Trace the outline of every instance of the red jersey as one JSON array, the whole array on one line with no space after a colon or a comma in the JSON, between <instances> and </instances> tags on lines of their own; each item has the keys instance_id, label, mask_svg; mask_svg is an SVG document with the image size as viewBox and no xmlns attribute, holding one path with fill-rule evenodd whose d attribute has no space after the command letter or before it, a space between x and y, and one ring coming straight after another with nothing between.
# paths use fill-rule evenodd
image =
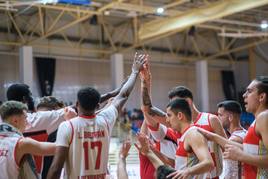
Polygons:
<instances>
[{"instance_id":1,"label":"red jersey","mask_svg":"<svg viewBox=\"0 0 268 179\"><path fill-rule=\"evenodd\" d=\"M161 124L157 124L159 125L155 128L148 126L150 134L151 134L153 138L156 142L155 145L156 149L166 156L167 157L175 160L176 149L177 147L177 141L179 137L180 139L180 133L176 132L172 129L165 126ZM155 168L147 157L141 154L139 154L140 162L140 173L141 179L155 179L156 177Z\"/></svg>"},{"instance_id":2,"label":"red jersey","mask_svg":"<svg viewBox=\"0 0 268 179\"><path fill-rule=\"evenodd\" d=\"M254 121L248 129L248 131L244 139L243 144L243 150L247 153L254 155L267 155L268 151L266 147L264 146L263 141L262 141L260 136L257 135L255 129L256 123L255 119ZM262 168L258 168L258 167L243 163L243 175L245 179L267 179L268 177L268 169Z\"/></svg>"}]
</instances>

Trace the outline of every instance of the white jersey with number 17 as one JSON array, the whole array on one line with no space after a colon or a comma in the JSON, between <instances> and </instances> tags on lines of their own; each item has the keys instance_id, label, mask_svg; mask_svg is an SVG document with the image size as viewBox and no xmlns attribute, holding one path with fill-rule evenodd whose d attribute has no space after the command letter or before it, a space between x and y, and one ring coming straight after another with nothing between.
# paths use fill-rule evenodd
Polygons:
<instances>
[{"instance_id":1,"label":"white jersey with number 17","mask_svg":"<svg viewBox=\"0 0 268 179\"><path fill-rule=\"evenodd\" d=\"M114 105L111 105L105 109L101 112L95 116L81 116L74 118L69 121L63 122L59 127L57 135L56 146L62 146L69 147L69 153L68 157L65 162L65 178L73 179L71 178L79 179L96 178L100 179L105 178L107 171L108 156L110 140L111 131L114 125L116 119L118 115L118 112Z\"/></svg>"}]
</instances>

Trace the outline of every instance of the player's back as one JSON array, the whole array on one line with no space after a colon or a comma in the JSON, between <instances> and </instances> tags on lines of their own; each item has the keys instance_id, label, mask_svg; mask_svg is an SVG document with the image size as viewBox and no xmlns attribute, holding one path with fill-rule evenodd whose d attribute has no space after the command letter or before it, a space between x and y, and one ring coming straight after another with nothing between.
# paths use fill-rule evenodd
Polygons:
<instances>
[{"instance_id":1,"label":"player's back","mask_svg":"<svg viewBox=\"0 0 268 179\"><path fill-rule=\"evenodd\" d=\"M69 149L69 155L66 164L66 171L71 178L105 178L107 170L108 155L110 138L108 128L106 123L103 117L97 116L91 118L79 117L72 119L70 122L73 131L72 134L71 143Z\"/></svg>"},{"instance_id":2,"label":"player's back","mask_svg":"<svg viewBox=\"0 0 268 179\"><path fill-rule=\"evenodd\" d=\"M0 166L1 164L0 170L1 176L0 178L17 178L19 174L19 167L15 160L15 147L19 139L18 137L10 137L0 136Z\"/></svg>"},{"instance_id":3,"label":"player's back","mask_svg":"<svg viewBox=\"0 0 268 179\"><path fill-rule=\"evenodd\" d=\"M0 126L0 171L1 175L0 178L18 178L19 174L19 165L16 163L15 158L17 142L23 137L17 134L18 133L11 131L16 128L14 128L11 126L5 123L2 123Z\"/></svg>"},{"instance_id":4,"label":"player's back","mask_svg":"<svg viewBox=\"0 0 268 179\"><path fill-rule=\"evenodd\" d=\"M57 135L56 146L67 147L69 152L67 157L65 161L65 178L77 178L75 179L84 178L105 178L107 171L108 156L110 137L111 131L113 127L118 114L117 108L112 104L110 106L102 110L98 115L88 116L79 115L79 116L68 121L61 123L58 129Z\"/></svg>"}]
</instances>

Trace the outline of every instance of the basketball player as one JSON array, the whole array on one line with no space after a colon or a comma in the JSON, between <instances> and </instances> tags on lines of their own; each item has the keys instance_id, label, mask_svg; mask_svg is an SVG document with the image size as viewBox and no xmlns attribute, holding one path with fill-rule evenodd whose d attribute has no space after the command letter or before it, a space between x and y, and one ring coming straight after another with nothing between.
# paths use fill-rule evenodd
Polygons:
<instances>
[{"instance_id":1,"label":"basketball player","mask_svg":"<svg viewBox=\"0 0 268 179\"><path fill-rule=\"evenodd\" d=\"M168 122L174 131L180 132L182 136L178 140L178 147L176 153L175 166L176 172L174 172L167 177L175 178L186 178L190 177L197 178L207 178L207 173L213 166L213 161L208 149L208 145L206 140L203 135L202 135L197 131L197 127L192 124L191 111L190 107L188 103L185 99L175 99L170 102L167 107L167 124Z\"/></svg>"},{"instance_id":2,"label":"basketball player","mask_svg":"<svg viewBox=\"0 0 268 179\"><path fill-rule=\"evenodd\" d=\"M227 100L227 101L220 102L217 106L218 106L218 116L223 125L223 126L229 135L229 140L242 144L247 131L241 126L240 121L240 117L242 110L240 104L236 101L231 100ZM225 179L230 179L237 178L237 179L241 178L241 163L236 161L230 160L225 159L223 163L223 172L220 177L220 178Z\"/></svg>"},{"instance_id":3,"label":"basketball player","mask_svg":"<svg viewBox=\"0 0 268 179\"><path fill-rule=\"evenodd\" d=\"M27 104L28 107L27 120L29 124L26 128L24 132L25 137L26 136L37 136L38 139L45 141L47 140L47 136L56 130L61 122L72 118L78 115L76 113L71 107L67 107L67 110L62 109L50 111L43 111L35 112L34 105L33 97L28 85L24 84L13 84L8 88L7 93L7 99L21 102ZM107 100L112 97L116 96L119 92L121 88L118 88L101 96L100 102L103 102Z\"/></svg>"},{"instance_id":4,"label":"basketball player","mask_svg":"<svg viewBox=\"0 0 268 179\"><path fill-rule=\"evenodd\" d=\"M28 85L24 84L13 84L8 88L7 93L7 99L21 102L27 105L28 109L27 114L27 120L28 126L27 124L26 128L23 133L24 136L33 138L35 140L44 142L47 141L49 135L53 133L58 127L60 123L64 121L74 117L77 115L75 111L69 107L68 108L68 115L63 108L57 110L47 111L41 111L35 112L34 105L33 97ZM38 174L41 174L42 166L42 157L35 157L35 161Z\"/></svg>"},{"instance_id":5,"label":"basketball player","mask_svg":"<svg viewBox=\"0 0 268 179\"><path fill-rule=\"evenodd\" d=\"M24 138L21 133L25 130L27 123L27 106L21 102L13 101L8 101L1 105L0 110L1 117L3 121L0 125L0 178L10 179L21 178L26 178L33 179L39 178L35 168L33 160L31 155L38 155L42 156L47 155L53 155L56 149L55 144L51 143L43 142L38 142L30 138Z\"/></svg>"},{"instance_id":6,"label":"basketball player","mask_svg":"<svg viewBox=\"0 0 268 179\"><path fill-rule=\"evenodd\" d=\"M154 178L161 179L169 179L172 177L167 178L168 175L176 171L176 170L170 167L171 166L164 165L164 164L152 150L151 150L148 138L145 134L141 133L140 132L137 136L137 141L139 142L134 144L137 149L138 149L139 153L140 153L148 158L156 170L156 174Z\"/></svg>"},{"instance_id":7,"label":"basketball player","mask_svg":"<svg viewBox=\"0 0 268 179\"><path fill-rule=\"evenodd\" d=\"M129 78L122 88L118 95L114 99L110 105L96 115L95 112L98 106L100 100L100 96L99 92L92 88L84 88L79 91L77 96L78 98L77 107L79 116L61 124L58 130L56 143L57 147L55 156L51 167L48 174L48 179L52 179L59 178L61 169L65 162L65 178L97 178L101 179L106 177L107 171L108 154L110 141L110 135L119 111L127 100L135 84L137 77L145 62L145 55L138 55L136 52L132 68L132 72Z\"/></svg>"},{"instance_id":8,"label":"basketball player","mask_svg":"<svg viewBox=\"0 0 268 179\"><path fill-rule=\"evenodd\" d=\"M189 104L191 108L192 115L192 119L195 125L197 126L216 133L221 136L226 137L224 130L217 116L209 113L200 112L196 107L193 101L193 96L191 91L187 88L183 86L178 86L174 88L169 92L169 99L172 100L179 98L186 99ZM151 104L150 96L148 95L144 99L146 104L149 108L143 112L147 112L151 117L145 118L152 132L152 135L159 141L169 136L171 137L174 136L174 132L165 126L170 125L166 123L166 114L162 111ZM222 171L222 155L220 147L211 141L209 141L209 149L214 162L214 168L211 170L209 178L218 178ZM144 73L146 79L150 79L150 72L146 72L148 73ZM145 71L150 68L146 68ZM146 80L149 82L151 80ZM176 135L179 136L179 134ZM148 89L148 84L147 87Z\"/></svg>"},{"instance_id":9,"label":"basketball player","mask_svg":"<svg viewBox=\"0 0 268 179\"><path fill-rule=\"evenodd\" d=\"M47 97L42 97L37 105L37 111L49 111L56 110L60 109L64 107L64 104L55 97L53 96L45 96ZM53 160L53 156L49 156L42 158L44 157L38 156L34 156L35 163L37 167L37 170L41 172L42 176L43 179L46 179L48 171L51 165ZM57 130L53 132L47 137L47 142L55 142L56 140L56 138ZM31 136L31 138L34 138L36 136Z\"/></svg>"},{"instance_id":10,"label":"basketball player","mask_svg":"<svg viewBox=\"0 0 268 179\"><path fill-rule=\"evenodd\" d=\"M72 118L77 116L77 114L73 108L69 107L63 108L57 110L47 111L49 110L44 111L40 110L35 113L33 97L28 85L24 84L12 84L7 91L7 100L13 100L21 102L27 104L28 108L27 117L28 124L23 134L26 137L30 137L38 141L47 141L49 135L56 131L60 123L64 121ZM103 102L111 97L112 97L119 93L120 88L117 89L102 95L100 101ZM42 161L39 156L39 161L36 160L37 171L40 175L42 168Z\"/></svg>"},{"instance_id":11,"label":"basketball player","mask_svg":"<svg viewBox=\"0 0 268 179\"><path fill-rule=\"evenodd\" d=\"M245 93L243 94L245 105L246 111L254 114L255 119L249 128L243 141L243 145L239 144L239 143L228 140L217 135L206 131L200 130L208 139L212 140L225 147L224 158L242 162L243 163L243 178L248 179L258 179L256 178L266 179L268 176L268 76L261 76L252 81L247 88Z\"/></svg>"},{"instance_id":12,"label":"basketball player","mask_svg":"<svg viewBox=\"0 0 268 179\"><path fill-rule=\"evenodd\" d=\"M152 146L152 150L164 163L174 167L175 163L175 156L177 145L177 138L181 136L172 131L174 130L169 129L171 132L167 134L168 135L160 140L153 138L155 143L154 145L150 145ZM149 136L150 136L151 133L152 137L154 132L153 126L152 128L147 121L150 117L148 114L148 109L151 105L150 93L151 75L148 63L148 60L147 62L144 66L143 70L140 72L141 84L141 88L142 104L141 109L142 109L145 121L143 121L143 126L147 126L149 130L146 130L150 133L144 133ZM140 171L141 179L154 179L155 177L155 173L156 169L147 157L141 153L139 153L140 165Z\"/></svg>"},{"instance_id":13,"label":"basketball player","mask_svg":"<svg viewBox=\"0 0 268 179\"><path fill-rule=\"evenodd\" d=\"M32 94L28 86L24 84L13 84L8 88L7 93L7 99L10 100L20 101L28 106L27 118L28 124L23 134L26 137L30 137L35 140L42 142L46 142L48 138L49 135L56 131L60 123L64 121L74 117L77 115L75 111L70 107L67 107L65 111L64 108L63 108L56 110L48 111L44 111L32 112L35 111L34 106L34 102L32 96ZM34 157L37 170L38 173L41 174L42 167L43 161L42 162L42 157L38 156L39 157Z\"/></svg>"}]
</instances>

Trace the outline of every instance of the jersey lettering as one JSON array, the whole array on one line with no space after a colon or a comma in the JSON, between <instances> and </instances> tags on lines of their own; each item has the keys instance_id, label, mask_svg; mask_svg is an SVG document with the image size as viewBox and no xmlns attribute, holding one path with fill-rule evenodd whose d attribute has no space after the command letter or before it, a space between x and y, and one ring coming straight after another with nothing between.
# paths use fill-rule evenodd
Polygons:
<instances>
[{"instance_id":1,"label":"jersey lettering","mask_svg":"<svg viewBox=\"0 0 268 179\"><path fill-rule=\"evenodd\" d=\"M0 150L0 156L4 156L7 157L8 151L9 150Z\"/></svg>"}]
</instances>

